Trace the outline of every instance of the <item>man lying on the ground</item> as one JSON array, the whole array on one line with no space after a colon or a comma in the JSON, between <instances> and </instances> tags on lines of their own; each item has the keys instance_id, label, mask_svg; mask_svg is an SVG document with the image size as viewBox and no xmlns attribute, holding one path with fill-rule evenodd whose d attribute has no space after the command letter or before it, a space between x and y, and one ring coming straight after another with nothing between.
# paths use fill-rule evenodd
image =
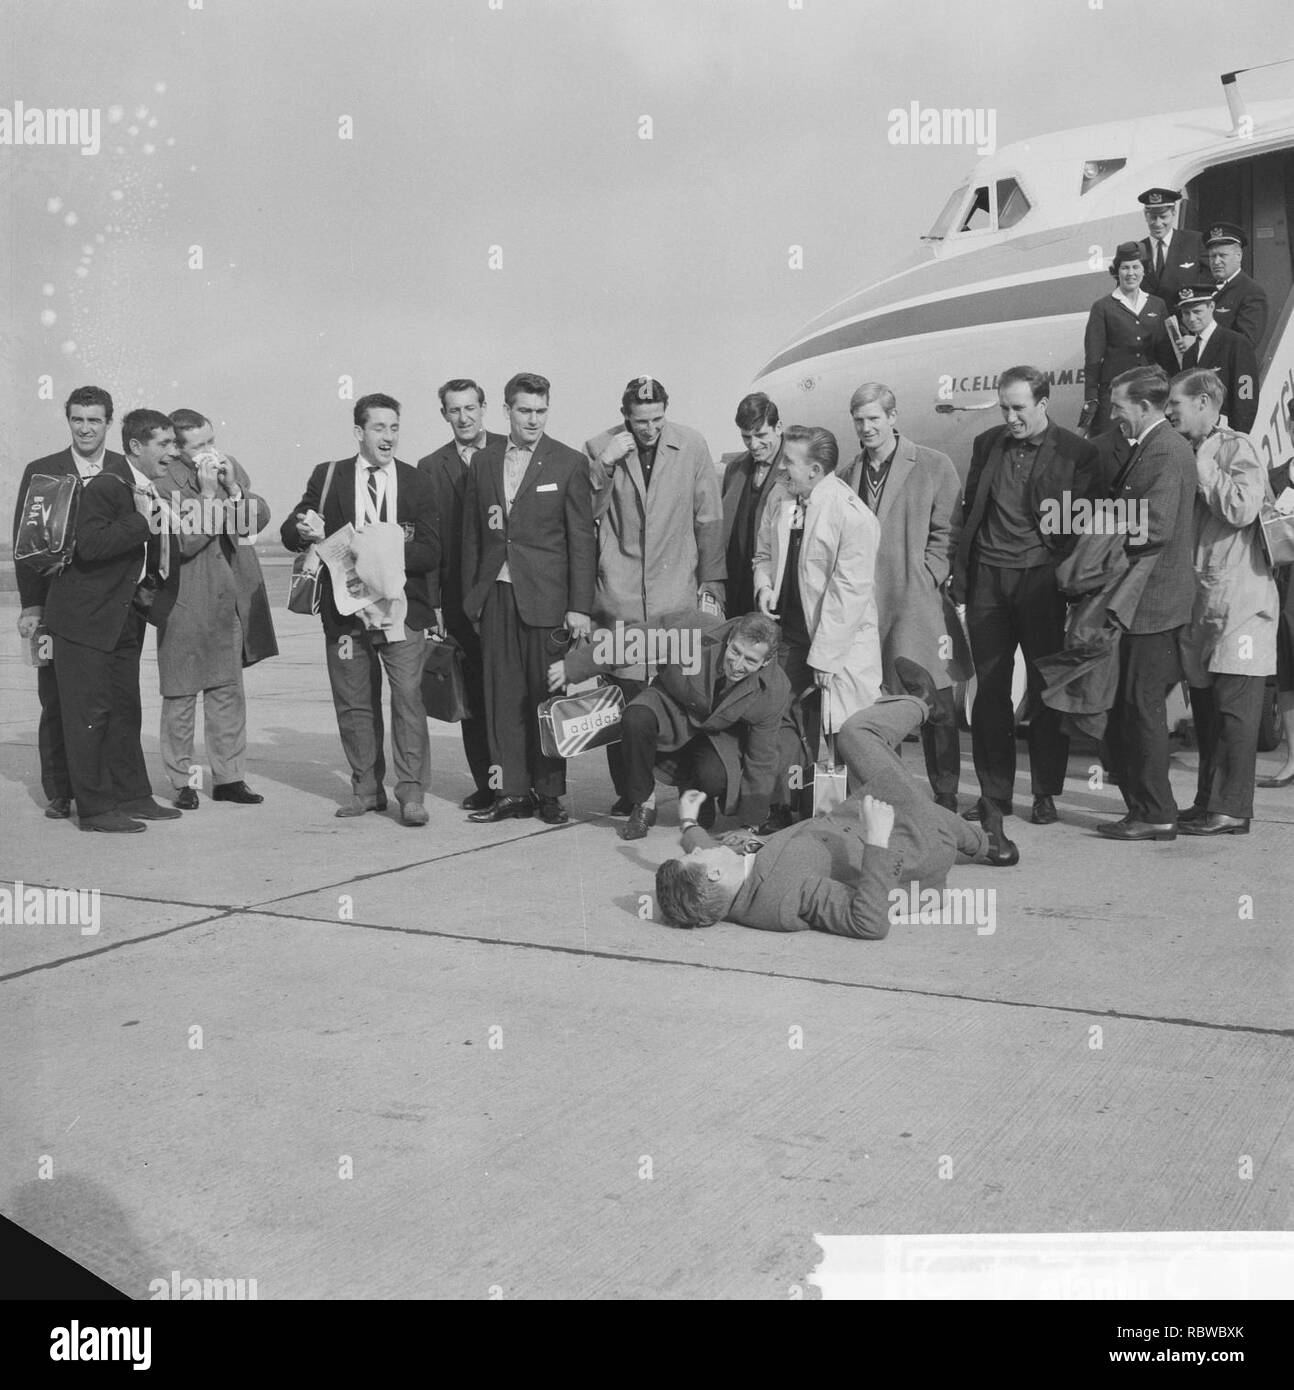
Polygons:
<instances>
[{"instance_id":1,"label":"man lying on the ground","mask_svg":"<svg viewBox=\"0 0 1294 1390\"><path fill-rule=\"evenodd\" d=\"M1006 866L1018 863L1019 849L1005 837L1001 812L989 801L982 826L935 804L905 769L895 749L929 717L947 717L928 671L901 657L895 669L908 694L883 698L848 718L837 737L837 749L859 789L828 815L796 824L763 840L735 831L717 843L695 823L701 793L684 793L679 802L685 855L658 866L655 893L663 915L676 926L699 927L726 920L759 929L785 932L814 929L862 939L882 940L888 932L892 889L915 881L919 888L943 888L948 870L960 859Z\"/></svg>"},{"instance_id":2,"label":"man lying on the ground","mask_svg":"<svg viewBox=\"0 0 1294 1390\"><path fill-rule=\"evenodd\" d=\"M767 816L778 763L778 734L790 697L790 686L776 659L780 633L777 623L761 614L750 614L725 621L699 610L685 610L649 623L622 624L595 631L590 645L579 645L549 667L548 684L553 691L633 661L658 670L651 684L627 704L622 721L622 761L631 814L620 838L630 840L644 837L656 819L655 782L700 790L710 799L705 824L712 824L716 807L736 816L747 826L758 826Z\"/></svg>"}]
</instances>

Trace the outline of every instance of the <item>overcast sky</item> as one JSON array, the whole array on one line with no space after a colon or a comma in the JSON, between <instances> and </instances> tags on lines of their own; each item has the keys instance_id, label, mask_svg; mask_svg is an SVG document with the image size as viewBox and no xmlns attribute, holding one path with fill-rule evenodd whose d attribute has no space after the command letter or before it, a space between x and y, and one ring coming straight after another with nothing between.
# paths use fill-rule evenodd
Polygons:
<instances>
[{"instance_id":1,"label":"overcast sky","mask_svg":"<svg viewBox=\"0 0 1294 1390\"><path fill-rule=\"evenodd\" d=\"M75 384L106 385L119 406L194 407L216 419L218 442L241 459L280 520L315 463L355 450L339 377L404 402L400 456L412 462L447 438L434 390L447 376L475 376L487 389L492 427L502 428L502 383L516 370L539 370L554 382L549 433L574 445L614 422L624 381L649 372L671 391L671 416L704 431L715 455L738 446L731 414L759 366L809 318L907 256L975 155L970 149L889 145L891 107L995 107L998 144L1069 126L1222 102L1219 72L1294 54L1290 0L1224 5L1193 0L1031 0L913 0L888 6L844 0L644 0L492 0L240 0L0 1L0 105L99 108L101 151L0 146L0 286L3 504L10 508L20 465L67 443L60 403ZM1293 66L1254 86L1256 97L1287 93ZM803 246L803 270L788 269L790 245ZM37 398L41 376L53 378L54 401Z\"/></svg>"}]
</instances>

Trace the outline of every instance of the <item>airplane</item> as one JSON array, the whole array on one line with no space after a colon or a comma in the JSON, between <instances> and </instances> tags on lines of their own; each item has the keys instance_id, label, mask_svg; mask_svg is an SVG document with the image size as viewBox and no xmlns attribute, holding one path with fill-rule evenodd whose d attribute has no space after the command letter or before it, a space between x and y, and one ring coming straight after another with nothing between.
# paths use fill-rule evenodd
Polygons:
<instances>
[{"instance_id":1,"label":"airplane","mask_svg":"<svg viewBox=\"0 0 1294 1390\"><path fill-rule=\"evenodd\" d=\"M1203 228L1221 219L1243 227L1249 237L1242 267L1266 288L1271 311L1265 341L1259 344L1259 411L1250 439L1269 468L1294 455L1289 408L1294 399L1294 247L1288 210L1294 209L1294 99L1245 105L1238 80L1247 69L1222 75L1226 106L1080 127L1005 145L981 159L949 195L921 246L892 274L847 296L810 321L761 368L751 388L769 394L787 422L826 426L842 444L842 457L852 456L855 435L847 404L854 389L865 381L882 381L895 391L902 433L950 456L965 481L974 435L998 422L995 377L1010 364L1029 363L1047 372L1052 382L1050 418L1074 429L1083 404L1084 330L1092 303L1112 289L1106 269L1116 245L1147 235L1138 193L1156 185L1184 190L1177 225ZM1273 700L1265 718L1264 744L1279 736Z\"/></svg>"}]
</instances>

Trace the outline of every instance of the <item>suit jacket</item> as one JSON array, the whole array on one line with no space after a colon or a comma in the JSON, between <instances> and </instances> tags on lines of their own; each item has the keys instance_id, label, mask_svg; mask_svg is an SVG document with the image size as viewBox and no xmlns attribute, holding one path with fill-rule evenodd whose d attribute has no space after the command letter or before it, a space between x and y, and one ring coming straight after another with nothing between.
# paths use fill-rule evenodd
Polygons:
<instances>
[{"instance_id":1,"label":"suit jacket","mask_svg":"<svg viewBox=\"0 0 1294 1390\"><path fill-rule=\"evenodd\" d=\"M431 488L426 476L404 461L396 460L394 466L397 472L397 514L394 520L405 528L404 565L406 577L405 592L408 605L406 624L412 630L432 626L438 595L429 591L438 571L438 545ZM326 536L356 521L354 488L358 455L338 462L322 513ZM309 548L295 531L299 515L309 510L319 510L318 504L329 465L321 462L312 473L303 496L284 521L279 532L285 548L294 552ZM359 634L365 630L359 615L341 616L333 601L330 575L325 566L320 581L321 593L320 614L327 640L332 641L344 634Z\"/></svg>"},{"instance_id":2,"label":"suit jacket","mask_svg":"<svg viewBox=\"0 0 1294 1390\"><path fill-rule=\"evenodd\" d=\"M1241 271L1214 297L1214 318L1218 325L1244 335L1257 350L1263 344L1269 313L1269 304L1266 292L1256 280Z\"/></svg>"},{"instance_id":3,"label":"suit jacket","mask_svg":"<svg viewBox=\"0 0 1294 1390\"><path fill-rule=\"evenodd\" d=\"M706 440L695 430L666 419L659 438L649 487L645 483L636 449L609 470L596 461L616 433L626 428L622 423L591 438L585 445L594 515L598 522L597 586L593 614L598 622L651 620L661 614L695 607L700 584L722 584L726 574L722 543L722 505L718 478ZM640 679L647 675L644 667L627 667L623 674Z\"/></svg>"},{"instance_id":4,"label":"suit jacket","mask_svg":"<svg viewBox=\"0 0 1294 1390\"><path fill-rule=\"evenodd\" d=\"M1175 312L1179 289L1206 281L1208 269L1202 234L1198 232L1178 227L1173 229L1171 242L1166 255L1163 277L1155 275L1152 239L1148 236L1141 240L1140 245L1147 268L1141 286L1146 292L1163 300L1170 314Z\"/></svg>"},{"instance_id":5,"label":"suit jacket","mask_svg":"<svg viewBox=\"0 0 1294 1390\"><path fill-rule=\"evenodd\" d=\"M725 468L721 491L723 515L722 539L726 577L726 612L731 618L755 611L753 568L755 544L763 517L778 480L781 452L780 448L757 496L750 496L756 464L748 451L731 460Z\"/></svg>"},{"instance_id":6,"label":"suit jacket","mask_svg":"<svg viewBox=\"0 0 1294 1390\"><path fill-rule=\"evenodd\" d=\"M811 643L807 661L814 669L831 674L823 696L824 719L831 730L839 730L849 715L873 703L879 697L882 680L881 652L875 594L875 570L881 527L867 506L835 475L825 477L807 499L798 568L799 589ZM757 542L754 565L755 591L768 587L781 594L795 500L780 482L767 508Z\"/></svg>"},{"instance_id":7,"label":"suit jacket","mask_svg":"<svg viewBox=\"0 0 1294 1390\"><path fill-rule=\"evenodd\" d=\"M440 555L438 578L440 605L443 609L446 624L457 636L467 621L463 613L462 540L465 495L468 470L458 452L455 441L451 439L447 444L419 460L417 467L428 479L432 490ZM486 445L472 457L474 467L486 447L506 444L506 436L487 431Z\"/></svg>"},{"instance_id":8,"label":"suit jacket","mask_svg":"<svg viewBox=\"0 0 1294 1390\"><path fill-rule=\"evenodd\" d=\"M724 813L736 815L747 826L765 821L779 768L779 732L792 695L789 683L777 660L728 687L716 702L715 686L723 671L723 658L730 635L742 615L726 620L693 609L663 616L652 626L659 630L692 629L697 635L699 669L691 673L677 663L661 665L651 685L632 701L654 711L659 729L657 779L673 786L688 769L688 761L672 757L698 736L706 738L723 762L727 777ZM596 632L592 644L582 644L564 658L569 681L582 681L600 669L613 669L611 662L598 659L599 644ZM625 624L623 630L648 629L646 624Z\"/></svg>"},{"instance_id":9,"label":"suit jacket","mask_svg":"<svg viewBox=\"0 0 1294 1390\"><path fill-rule=\"evenodd\" d=\"M952 654L945 640L949 635L940 588L949 577L961 527L959 477L949 456L900 437L881 496L878 513L879 541L875 571L875 592L885 685L900 691L893 661L901 656L917 662L931 672L940 688L953 684L947 663ZM860 453L840 476L845 485L858 494L865 472L865 453Z\"/></svg>"},{"instance_id":10,"label":"suit jacket","mask_svg":"<svg viewBox=\"0 0 1294 1390\"><path fill-rule=\"evenodd\" d=\"M586 457L544 434L537 443L509 514L506 509L504 490L505 439L492 444L475 456L467 477L464 504L462 575L464 612L473 623L479 621L487 596L506 560L521 621L532 626L561 627L567 611L592 614L596 573L596 543Z\"/></svg>"},{"instance_id":11,"label":"suit jacket","mask_svg":"<svg viewBox=\"0 0 1294 1390\"><path fill-rule=\"evenodd\" d=\"M101 474L85 483L80 500L74 559L51 583L45 603L44 624L56 636L105 652L114 649L133 610L132 603L146 560L150 573L157 573L161 545L170 545L169 576L158 588L153 607L169 605L178 589L180 563L178 539L173 534L157 535L135 505L133 475L123 456L106 459Z\"/></svg>"},{"instance_id":12,"label":"suit jacket","mask_svg":"<svg viewBox=\"0 0 1294 1390\"><path fill-rule=\"evenodd\" d=\"M1157 361L1161 342L1171 350L1165 327L1168 311L1162 298L1149 292L1140 314L1134 315L1122 299L1108 293L1092 305L1085 333L1085 396L1088 401L1108 397L1112 380L1122 372Z\"/></svg>"},{"instance_id":13,"label":"suit jacket","mask_svg":"<svg viewBox=\"0 0 1294 1390\"><path fill-rule=\"evenodd\" d=\"M1198 358L1197 367L1204 369L1214 369L1227 391L1223 409L1231 429L1248 434L1256 420L1258 407L1258 366L1253 344L1241 334L1215 324ZM1159 353L1159 360L1171 377L1181 370L1171 344L1165 339Z\"/></svg>"},{"instance_id":14,"label":"suit jacket","mask_svg":"<svg viewBox=\"0 0 1294 1390\"><path fill-rule=\"evenodd\" d=\"M23 507L32 478L38 475L54 477L77 472L73 451L70 446L60 452L35 460L26 466L19 483L16 499L12 538L15 543L23 513ZM14 563L21 605L24 609L44 606L51 582L51 575L37 573L26 566ZM103 463L105 467L112 463L125 467L125 456L109 450L105 452Z\"/></svg>"},{"instance_id":15,"label":"suit jacket","mask_svg":"<svg viewBox=\"0 0 1294 1390\"><path fill-rule=\"evenodd\" d=\"M1042 438L1028 482L1029 503L1039 537L1057 562L1072 549L1076 536L1043 531L1041 524L1044 503L1064 508L1063 493L1068 492L1072 500L1095 497L1099 485L1098 452L1094 444L1051 422ZM991 488L1004 461L1006 447L1010 440L1005 424L988 430L975 437L964 497L962 526L954 561L953 596L957 602L964 602L972 573L978 561L977 537L985 516Z\"/></svg>"},{"instance_id":16,"label":"suit jacket","mask_svg":"<svg viewBox=\"0 0 1294 1390\"><path fill-rule=\"evenodd\" d=\"M231 457L230 462L247 506L241 508L225 502L204 505L194 467L183 459L177 459L157 486L164 498L195 519L194 529L182 531L179 540L181 559L178 588L173 605L161 615L158 625L158 659L160 690L164 697L188 695L238 681L249 642L257 657L278 653L259 564L250 546L240 546L240 536L260 534L269 520L269 510L263 499L252 492L246 471ZM239 551L247 551L251 567L239 569Z\"/></svg>"},{"instance_id":17,"label":"suit jacket","mask_svg":"<svg viewBox=\"0 0 1294 1390\"><path fill-rule=\"evenodd\" d=\"M1139 543L1129 536L1126 553L1134 563L1153 556L1159 556L1127 628L1130 633L1141 634L1170 631L1190 621L1195 591L1193 510L1196 485L1195 456L1188 442L1165 421L1157 425L1132 452L1112 485L1110 496L1144 504L1145 542Z\"/></svg>"}]
</instances>

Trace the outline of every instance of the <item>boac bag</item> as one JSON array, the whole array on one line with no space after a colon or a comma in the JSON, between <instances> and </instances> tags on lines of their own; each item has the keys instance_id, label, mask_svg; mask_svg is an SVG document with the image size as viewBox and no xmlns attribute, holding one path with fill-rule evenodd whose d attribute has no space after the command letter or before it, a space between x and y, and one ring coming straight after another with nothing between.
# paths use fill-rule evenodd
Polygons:
<instances>
[{"instance_id":1,"label":"boac bag","mask_svg":"<svg viewBox=\"0 0 1294 1390\"><path fill-rule=\"evenodd\" d=\"M13 548L13 560L42 575L56 575L71 561L74 547L77 515L82 483L77 473L67 473L56 476L36 475L31 479L24 502Z\"/></svg>"}]
</instances>

